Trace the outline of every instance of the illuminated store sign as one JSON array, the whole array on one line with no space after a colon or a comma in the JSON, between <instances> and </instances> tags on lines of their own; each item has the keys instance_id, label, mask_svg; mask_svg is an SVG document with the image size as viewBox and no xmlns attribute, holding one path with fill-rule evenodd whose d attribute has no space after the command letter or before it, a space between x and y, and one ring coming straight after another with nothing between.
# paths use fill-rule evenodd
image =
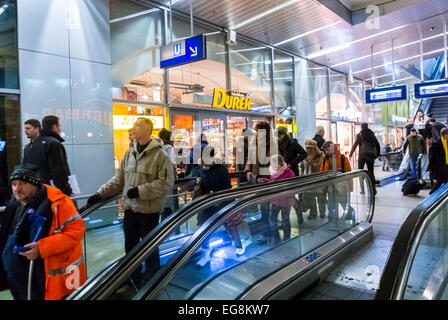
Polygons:
<instances>
[{"instance_id":1,"label":"illuminated store sign","mask_svg":"<svg viewBox=\"0 0 448 320\"><path fill-rule=\"evenodd\" d=\"M128 115L114 115L113 118L113 128L116 129L128 129L132 128L135 122L138 118L146 118L150 119L153 123L154 125L154 129L159 129L163 128L163 117L161 116L148 116Z\"/></svg>"},{"instance_id":2,"label":"illuminated store sign","mask_svg":"<svg viewBox=\"0 0 448 320\"><path fill-rule=\"evenodd\" d=\"M190 63L206 59L206 40L205 36L201 34L197 36L192 37L176 42L161 47L160 52L160 68L168 68Z\"/></svg>"},{"instance_id":3,"label":"illuminated store sign","mask_svg":"<svg viewBox=\"0 0 448 320\"><path fill-rule=\"evenodd\" d=\"M437 81L425 83L418 83L414 85L415 93L415 97L418 98L430 98L435 97L448 96L448 80L445 80L441 81Z\"/></svg>"},{"instance_id":4,"label":"illuminated store sign","mask_svg":"<svg viewBox=\"0 0 448 320\"><path fill-rule=\"evenodd\" d=\"M225 107L227 109L231 109L251 111L251 108L250 104L252 99L229 94L225 90L219 89L214 89L212 107L215 108L221 108Z\"/></svg>"},{"instance_id":5,"label":"illuminated store sign","mask_svg":"<svg viewBox=\"0 0 448 320\"><path fill-rule=\"evenodd\" d=\"M372 103L385 102L403 100L407 100L407 89L406 85L402 86L398 86L376 89L366 90L366 103Z\"/></svg>"}]
</instances>

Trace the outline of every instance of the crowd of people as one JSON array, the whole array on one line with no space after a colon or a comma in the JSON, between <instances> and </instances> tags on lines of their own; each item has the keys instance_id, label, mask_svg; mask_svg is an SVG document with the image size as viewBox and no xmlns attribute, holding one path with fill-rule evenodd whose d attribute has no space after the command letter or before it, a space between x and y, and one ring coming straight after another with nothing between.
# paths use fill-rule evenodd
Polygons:
<instances>
[{"instance_id":1,"label":"crowd of people","mask_svg":"<svg viewBox=\"0 0 448 320\"><path fill-rule=\"evenodd\" d=\"M0 250L2 257L0 264L0 289L9 288L15 299L62 299L86 281L81 242L85 228L76 205L69 197L74 195L69 178L71 174L61 134L61 123L56 116L45 116L41 123L33 119L24 122L25 134L31 141L24 148L23 163L16 167L10 179L13 195L7 206L0 210L0 222L3 226L0 235ZM115 175L101 186L88 200L82 211L114 195L123 194L121 205L124 211L123 225L126 253L130 252L147 234L179 207L173 186L176 178L177 158L170 130L162 129L157 137L152 137L153 124L148 118L140 117L129 131L129 146ZM305 141L304 148L282 126L273 131L268 121L259 121L254 128L245 130L239 147L243 149L239 156L243 159L237 164L249 184L260 184L333 169L348 172L352 170L350 160L359 147L358 169L366 168L375 189L374 161L380 154L380 145L373 133L364 122L348 157L342 153L332 162L334 142L324 140L325 130L322 126L317 126L314 138ZM335 219L339 206L351 208L346 196L335 200L323 189L315 189L296 196L281 197L254 207L261 215L261 221L265 222L268 230L274 230L276 241L280 241L279 229L283 229L283 241L291 236L290 214L295 211L299 225L304 223L304 214L308 213L307 220L322 218ZM205 134L201 134L197 144L189 150L189 162L186 166L186 176L196 178L198 196L232 188L229 170L216 155ZM434 178L443 182L448 173L447 128L438 133L420 125L416 129L410 128L410 134L404 144L404 149L408 148L412 160L425 149L425 141L417 131L431 132L433 159L447 159L437 163L433 161L432 169L443 167ZM224 223L234 244L237 255L241 255L252 242L250 238L242 238L241 233L248 228L243 218L244 212L239 212ZM144 269L136 270L131 277L133 284L139 288L160 269L159 251L155 250L146 260ZM198 228L217 210L212 206L198 215ZM46 220L41 232L30 222L33 214L42 215ZM205 243L201 250L203 254L197 263L202 266L210 260L210 249ZM26 290L30 260L34 263L31 297ZM71 276L75 266L78 271L74 285L67 287L67 278ZM348 193L354 189L349 185L343 192ZM53 269L67 270L54 275ZM438 128L437 124L430 121L432 128ZM16 247L26 248L17 253ZM43 286L49 280L52 286Z\"/></svg>"},{"instance_id":2,"label":"crowd of people","mask_svg":"<svg viewBox=\"0 0 448 320\"><path fill-rule=\"evenodd\" d=\"M411 174L412 178L420 178L425 172L418 173L417 162L420 155L428 155L428 170L432 188L430 194L436 191L440 186L448 181L448 151L447 147L448 135L448 130L445 125L439 122L430 114L425 114L419 110L415 121L410 118L406 127L406 136L403 148L403 157L408 151Z\"/></svg>"}]
</instances>

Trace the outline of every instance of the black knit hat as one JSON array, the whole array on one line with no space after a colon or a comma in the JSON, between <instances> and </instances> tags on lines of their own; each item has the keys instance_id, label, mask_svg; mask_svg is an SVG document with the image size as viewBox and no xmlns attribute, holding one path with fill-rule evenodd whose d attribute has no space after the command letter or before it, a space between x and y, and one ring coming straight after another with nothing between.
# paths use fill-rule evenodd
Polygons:
<instances>
[{"instance_id":1,"label":"black knit hat","mask_svg":"<svg viewBox=\"0 0 448 320\"><path fill-rule=\"evenodd\" d=\"M23 164L16 166L13 171L9 180L10 184L12 181L17 180L23 181L34 185L38 187L42 185L41 181L39 177L39 166L29 163L23 163Z\"/></svg>"}]
</instances>

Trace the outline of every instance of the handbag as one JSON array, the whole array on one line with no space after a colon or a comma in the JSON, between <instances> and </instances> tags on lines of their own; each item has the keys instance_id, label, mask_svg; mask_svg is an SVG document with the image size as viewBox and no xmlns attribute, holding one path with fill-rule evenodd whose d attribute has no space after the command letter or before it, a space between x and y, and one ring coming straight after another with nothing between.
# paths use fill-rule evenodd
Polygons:
<instances>
[{"instance_id":1,"label":"handbag","mask_svg":"<svg viewBox=\"0 0 448 320\"><path fill-rule=\"evenodd\" d=\"M200 183L197 183L194 187L192 199L193 200L199 197L203 194L202 187L202 182L198 182Z\"/></svg>"}]
</instances>

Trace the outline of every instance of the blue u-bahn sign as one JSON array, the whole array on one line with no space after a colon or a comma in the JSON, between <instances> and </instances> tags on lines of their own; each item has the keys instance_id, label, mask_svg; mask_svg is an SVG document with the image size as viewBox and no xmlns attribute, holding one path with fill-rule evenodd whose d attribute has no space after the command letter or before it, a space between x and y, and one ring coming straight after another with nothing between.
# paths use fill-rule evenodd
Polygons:
<instances>
[{"instance_id":1,"label":"blue u-bahn sign","mask_svg":"<svg viewBox=\"0 0 448 320\"><path fill-rule=\"evenodd\" d=\"M207 58L206 51L206 45L205 36L201 34L201 35L196 36L172 43L165 46L161 47L160 52L160 68L168 68L203 60Z\"/></svg>"}]
</instances>

